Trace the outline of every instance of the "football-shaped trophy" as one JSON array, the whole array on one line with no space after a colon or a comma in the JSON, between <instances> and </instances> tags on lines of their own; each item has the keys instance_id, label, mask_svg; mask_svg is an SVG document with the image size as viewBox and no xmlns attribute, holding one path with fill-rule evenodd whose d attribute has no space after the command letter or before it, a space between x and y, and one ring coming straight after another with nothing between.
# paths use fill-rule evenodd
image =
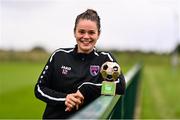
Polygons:
<instances>
[{"instance_id":1,"label":"football-shaped trophy","mask_svg":"<svg viewBox=\"0 0 180 120\"><path fill-rule=\"evenodd\" d=\"M115 95L116 89L116 83L113 81L116 81L118 78L121 72L120 66L115 62L105 62L101 67L101 71L100 71L103 78L102 86L101 90L101 94L104 95Z\"/></svg>"}]
</instances>

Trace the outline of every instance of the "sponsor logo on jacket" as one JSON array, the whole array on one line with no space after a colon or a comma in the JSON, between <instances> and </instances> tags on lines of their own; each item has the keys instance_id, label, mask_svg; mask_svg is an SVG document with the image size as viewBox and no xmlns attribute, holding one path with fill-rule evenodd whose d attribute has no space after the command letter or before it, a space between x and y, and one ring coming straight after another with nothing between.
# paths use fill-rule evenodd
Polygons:
<instances>
[{"instance_id":1,"label":"sponsor logo on jacket","mask_svg":"<svg viewBox=\"0 0 180 120\"><path fill-rule=\"evenodd\" d=\"M67 75L68 73L71 69L71 67L62 65L61 67L62 73L62 74Z\"/></svg>"}]
</instances>

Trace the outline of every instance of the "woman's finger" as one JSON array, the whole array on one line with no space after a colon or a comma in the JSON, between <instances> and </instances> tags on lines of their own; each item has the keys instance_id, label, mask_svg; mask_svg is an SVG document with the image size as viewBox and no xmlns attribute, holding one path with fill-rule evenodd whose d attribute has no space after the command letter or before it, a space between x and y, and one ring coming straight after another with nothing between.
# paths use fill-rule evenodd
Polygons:
<instances>
[{"instance_id":1,"label":"woman's finger","mask_svg":"<svg viewBox=\"0 0 180 120\"><path fill-rule=\"evenodd\" d=\"M65 111L70 112L72 109L70 107L66 107Z\"/></svg>"},{"instance_id":2,"label":"woman's finger","mask_svg":"<svg viewBox=\"0 0 180 120\"><path fill-rule=\"evenodd\" d=\"M81 104L82 103L80 99L76 98L76 95L74 94L70 94L68 95L67 95L65 103L65 105L72 108L76 106L77 105Z\"/></svg>"},{"instance_id":3,"label":"woman's finger","mask_svg":"<svg viewBox=\"0 0 180 120\"><path fill-rule=\"evenodd\" d=\"M68 107L74 108L73 107L77 104L72 100L73 98L74 97L70 94L66 96L65 105Z\"/></svg>"},{"instance_id":4,"label":"woman's finger","mask_svg":"<svg viewBox=\"0 0 180 120\"><path fill-rule=\"evenodd\" d=\"M79 90L75 93L83 100L84 100L84 97L80 91Z\"/></svg>"},{"instance_id":5,"label":"woman's finger","mask_svg":"<svg viewBox=\"0 0 180 120\"><path fill-rule=\"evenodd\" d=\"M81 100L79 98L76 94L72 94L72 97L71 95L70 100L74 102L76 104L81 104Z\"/></svg>"}]
</instances>

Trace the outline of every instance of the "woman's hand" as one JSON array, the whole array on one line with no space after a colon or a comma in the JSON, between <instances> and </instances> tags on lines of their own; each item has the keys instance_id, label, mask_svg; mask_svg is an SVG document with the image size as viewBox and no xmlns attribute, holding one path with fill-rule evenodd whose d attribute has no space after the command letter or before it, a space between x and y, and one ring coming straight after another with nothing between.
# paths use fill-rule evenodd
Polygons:
<instances>
[{"instance_id":1,"label":"woman's hand","mask_svg":"<svg viewBox=\"0 0 180 120\"><path fill-rule=\"evenodd\" d=\"M66 98L65 103L66 107L65 111L70 111L74 108L76 107L76 110L78 110L80 105L82 105L84 101L84 97L79 90L75 93L72 93L67 95Z\"/></svg>"}]
</instances>

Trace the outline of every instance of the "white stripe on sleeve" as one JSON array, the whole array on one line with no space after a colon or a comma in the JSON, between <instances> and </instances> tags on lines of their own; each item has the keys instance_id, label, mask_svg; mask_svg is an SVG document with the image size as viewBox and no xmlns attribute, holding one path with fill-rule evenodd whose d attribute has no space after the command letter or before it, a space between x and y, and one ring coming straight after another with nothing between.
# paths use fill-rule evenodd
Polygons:
<instances>
[{"instance_id":1,"label":"white stripe on sleeve","mask_svg":"<svg viewBox=\"0 0 180 120\"><path fill-rule=\"evenodd\" d=\"M102 84L97 84L89 82L85 82L81 84L78 88L78 89L82 87L84 85L88 85L86 84L98 86L102 86Z\"/></svg>"},{"instance_id":2,"label":"white stripe on sleeve","mask_svg":"<svg viewBox=\"0 0 180 120\"><path fill-rule=\"evenodd\" d=\"M78 89L82 87L84 85L89 85L102 86L102 84L101 83L97 84L89 82L85 82L81 84L78 88ZM117 84L118 82L119 84L119 79L116 81L112 81Z\"/></svg>"},{"instance_id":3,"label":"white stripe on sleeve","mask_svg":"<svg viewBox=\"0 0 180 120\"><path fill-rule=\"evenodd\" d=\"M52 97L44 93L43 94L43 90L42 92L39 86L40 85L37 85L38 89L38 92L43 96L51 100L58 101L65 101L65 98L58 98Z\"/></svg>"},{"instance_id":4,"label":"white stripe on sleeve","mask_svg":"<svg viewBox=\"0 0 180 120\"><path fill-rule=\"evenodd\" d=\"M59 49L55 51L52 55L50 59L50 63L51 62L53 57L57 52L61 51L67 53L69 53L73 51L73 49L67 50L61 49Z\"/></svg>"},{"instance_id":5,"label":"white stripe on sleeve","mask_svg":"<svg viewBox=\"0 0 180 120\"><path fill-rule=\"evenodd\" d=\"M107 55L112 62L113 60L113 59L110 54L105 52L100 52L104 55Z\"/></svg>"}]
</instances>

